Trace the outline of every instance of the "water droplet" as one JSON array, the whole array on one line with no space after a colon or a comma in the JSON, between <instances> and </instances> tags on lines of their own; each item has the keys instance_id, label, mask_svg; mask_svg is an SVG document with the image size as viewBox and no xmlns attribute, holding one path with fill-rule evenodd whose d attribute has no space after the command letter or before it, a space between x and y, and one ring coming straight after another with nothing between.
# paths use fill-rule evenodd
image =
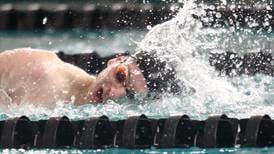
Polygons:
<instances>
[{"instance_id":1,"label":"water droplet","mask_svg":"<svg viewBox=\"0 0 274 154\"><path fill-rule=\"evenodd\" d=\"M47 17L44 17L42 23L44 26L47 22Z\"/></svg>"}]
</instances>

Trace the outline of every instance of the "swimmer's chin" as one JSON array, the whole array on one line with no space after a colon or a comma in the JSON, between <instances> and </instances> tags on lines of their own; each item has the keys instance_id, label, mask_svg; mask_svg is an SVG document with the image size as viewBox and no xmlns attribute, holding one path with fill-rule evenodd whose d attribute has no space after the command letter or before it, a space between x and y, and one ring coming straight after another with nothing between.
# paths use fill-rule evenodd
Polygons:
<instances>
[{"instance_id":1,"label":"swimmer's chin","mask_svg":"<svg viewBox=\"0 0 274 154\"><path fill-rule=\"evenodd\" d=\"M92 104L96 104L103 103L103 101L99 99L94 97L95 96L89 95L88 95L86 99L87 102Z\"/></svg>"},{"instance_id":2,"label":"swimmer's chin","mask_svg":"<svg viewBox=\"0 0 274 154\"><path fill-rule=\"evenodd\" d=\"M94 90L94 91L89 93L87 97L87 101L90 103L94 104L95 102L95 104L104 103L106 100L100 95L98 95L98 91L100 90Z\"/></svg>"}]
</instances>

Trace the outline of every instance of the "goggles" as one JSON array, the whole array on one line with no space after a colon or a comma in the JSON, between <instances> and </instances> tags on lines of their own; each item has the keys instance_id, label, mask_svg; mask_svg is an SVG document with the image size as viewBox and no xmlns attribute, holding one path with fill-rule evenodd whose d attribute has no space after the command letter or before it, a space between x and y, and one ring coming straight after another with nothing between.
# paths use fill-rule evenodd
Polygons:
<instances>
[{"instance_id":1,"label":"goggles","mask_svg":"<svg viewBox=\"0 0 274 154\"><path fill-rule=\"evenodd\" d=\"M119 64L116 68L116 71L115 76L116 80L120 82L121 83L125 83L128 79L129 75L127 66L124 64L123 63Z\"/></svg>"},{"instance_id":2,"label":"goggles","mask_svg":"<svg viewBox=\"0 0 274 154\"><path fill-rule=\"evenodd\" d=\"M126 86L130 79L129 79L130 77L128 67L126 63L126 62L128 58L125 59L117 66L116 67L115 77L118 82L122 83ZM126 97L132 99L134 99L140 101L147 97L147 95L139 94L135 92L130 90L126 87L124 88L126 88Z\"/></svg>"}]
</instances>

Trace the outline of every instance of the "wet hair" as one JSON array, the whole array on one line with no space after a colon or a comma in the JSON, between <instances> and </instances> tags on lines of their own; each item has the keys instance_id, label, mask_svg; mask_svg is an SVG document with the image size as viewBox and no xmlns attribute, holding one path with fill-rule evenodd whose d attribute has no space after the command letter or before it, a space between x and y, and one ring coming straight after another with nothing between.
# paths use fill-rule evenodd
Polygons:
<instances>
[{"instance_id":1,"label":"wet hair","mask_svg":"<svg viewBox=\"0 0 274 154\"><path fill-rule=\"evenodd\" d=\"M136 53L134 56L137 61L137 64L144 76L146 80L149 91L149 92L156 93L161 93L165 92L170 93L178 93L180 90L180 86L178 85L178 81L176 78L176 74L175 69L168 65L167 62L162 60L158 58L155 54L144 51L143 51Z\"/></svg>"}]
</instances>

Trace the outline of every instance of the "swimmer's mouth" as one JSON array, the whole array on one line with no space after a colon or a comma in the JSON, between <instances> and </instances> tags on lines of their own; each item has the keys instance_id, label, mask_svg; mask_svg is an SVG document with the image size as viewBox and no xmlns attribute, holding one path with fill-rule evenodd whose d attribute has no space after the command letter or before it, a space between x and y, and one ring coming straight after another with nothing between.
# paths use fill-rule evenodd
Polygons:
<instances>
[{"instance_id":1,"label":"swimmer's mouth","mask_svg":"<svg viewBox=\"0 0 274 154\"><path fill-rule=\"evenodd\" d=\"M92 93L91 97L91 101L95 103L99 103L103 102L103 88L100 88L97 90L93 93Z\"/></svg>"}]
</instances>

